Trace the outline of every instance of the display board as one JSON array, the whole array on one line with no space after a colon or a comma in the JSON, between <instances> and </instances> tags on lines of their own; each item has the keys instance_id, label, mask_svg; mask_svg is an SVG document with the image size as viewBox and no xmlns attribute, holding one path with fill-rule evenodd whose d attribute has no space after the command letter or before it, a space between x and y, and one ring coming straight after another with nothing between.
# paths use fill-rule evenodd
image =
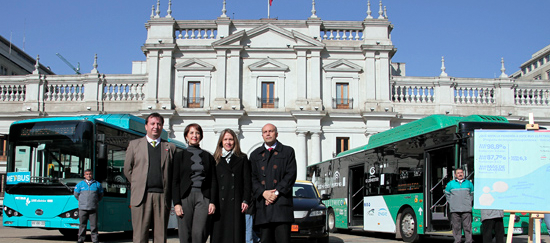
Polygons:
<instances>
[{"instance_id":1,"label":"display board","mask_svg":"<svg viewBox=\"0 0 550 243\"><path fill-rule=\"evenodd\" d=\"M548 182L550 178L550 132L545 130L536 131L516 130L476 130L474 134L474 165L475 169L474 180L474 209L491 209L543 211L550 211L550 195Z\"/></svg>"}]
</instances>

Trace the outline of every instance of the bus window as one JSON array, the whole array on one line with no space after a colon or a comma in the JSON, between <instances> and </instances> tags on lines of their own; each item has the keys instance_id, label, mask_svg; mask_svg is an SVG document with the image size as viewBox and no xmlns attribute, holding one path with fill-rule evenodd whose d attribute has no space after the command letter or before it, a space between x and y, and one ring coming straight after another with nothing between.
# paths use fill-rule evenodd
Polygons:
<instances>
[{"instance_id":1,"label":"bus window","mask_svg":"<svg viewBox=\"0 0 550 243\"><path fill-rule=\"evenodd\" d=\"M112 128L98 123L97 128L97 134L105 134L105 140L104 142L107 148L107 159L97 159L96 180L102 182L102 185L105 190L105 196L122 197L126 197L127 193L128 193L129 183L124 175L123 170L126 151L129 141L140 137L128 132Z\"/></svg>"},{"instance_id":2,"label":"bus window","mask_svg":"<svg viewBox=\"0 0 550 243\"><path fill-rule=\"evenodd\" d=\"M13 160L8 165L8 172L30 172L30 182L39 183L62 183L70 187L73 187L82 180L83 172L86 168L91 168L92 134L92 126L90 122L74 121L67 121L63 122L49 122L14 124L10 129L10 145L13 150L10 151ZM33 192L29 192L35 190L29 187L21 190L31 190L27 193L42 193L39 191Z\"/></svg>"}]
</instances>

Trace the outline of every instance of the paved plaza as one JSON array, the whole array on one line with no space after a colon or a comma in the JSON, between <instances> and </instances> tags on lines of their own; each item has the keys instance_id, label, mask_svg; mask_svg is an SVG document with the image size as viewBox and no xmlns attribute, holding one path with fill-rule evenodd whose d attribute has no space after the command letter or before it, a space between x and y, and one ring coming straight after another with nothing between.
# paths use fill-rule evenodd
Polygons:
<instances>
[{"instance_id":1,"label":"paved plaza","mask_svg":"<svg viewBox=\"0 0 550 243\"><path fill-rule=\"evenodd\" d=\"M23 228L14 228L4 227L0 225L0 243L55 243L59 242L63 243L67 242L76 242L76 234L73 240L62 236L57 230L50 230ZM352 231L346 234L334 233L330 235L330 243L376 243L399 242L403 242L400 240L395 240L393 234L374 233L370 233L358 231ZM131 235L128 233L119 232L111 233L102 232L100 235L100 242L114 242L123 243L132 242ZM453 243L452 239L449 237L424 237L421 242L432 243ZM169 236L168 243L178 243L177 231L170 231ZM518 236L513 238L513 243L527 243L527 236ZM550 243L550 238L546 234L542 238L542 243ZM307 242L297 240L292 242L294 243ZM88 235L87 243L90 240Z\"/></svg>"}]
</instances>

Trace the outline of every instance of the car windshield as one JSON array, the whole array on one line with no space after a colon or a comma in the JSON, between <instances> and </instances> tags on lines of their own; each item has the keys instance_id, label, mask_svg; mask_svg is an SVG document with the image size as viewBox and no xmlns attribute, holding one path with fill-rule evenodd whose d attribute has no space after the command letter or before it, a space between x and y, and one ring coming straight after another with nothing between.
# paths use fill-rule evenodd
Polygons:
<instances>
[{"instance_id":1,"label":"car windshield","mask_svg":"<svg viewBox=\"0 0 550 243\"><path fill-rule=\"evenodd\" d=\"M312 184L302 184L296 183L293 187L293 197L296 198L307 198L314 199L318 198L317 194Z\"/></svg>"}]
</instances>

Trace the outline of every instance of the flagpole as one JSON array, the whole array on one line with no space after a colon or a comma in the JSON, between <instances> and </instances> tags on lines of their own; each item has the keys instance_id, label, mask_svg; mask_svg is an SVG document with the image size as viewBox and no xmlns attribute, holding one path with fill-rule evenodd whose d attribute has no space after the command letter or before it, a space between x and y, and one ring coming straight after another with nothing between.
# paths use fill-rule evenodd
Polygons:
<instances>
[{"instance_id":1,"label":"flagpole","mask_svg":"<svg viewBox=\"0 0 550 243\"><path fill-rule=\"evenodd\" d=\"M268 10L268 19L270 19L270 0L267 0Z\"/></svg>"}]
</instances>

